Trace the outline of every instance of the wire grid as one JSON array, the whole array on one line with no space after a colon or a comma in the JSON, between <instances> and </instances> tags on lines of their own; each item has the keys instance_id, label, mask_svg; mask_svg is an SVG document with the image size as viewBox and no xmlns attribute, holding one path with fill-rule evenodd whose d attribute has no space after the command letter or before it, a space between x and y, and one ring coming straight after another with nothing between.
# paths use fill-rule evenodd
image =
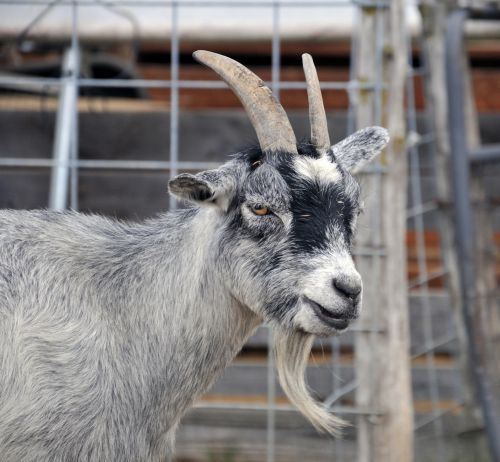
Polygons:
<instances>
[{"instance_id":1,"label":"wire grid","mask_svg":"<svg viewBox=\"0 0 500 462\"><path fill-rule=\"evenodd\" d=\"M379 52L377 56L377 78L374 83L356 82L354 65L350 71L350 80L346 82L321 82L322 90L346 90L349 96L348 133L354 132L355 123L354 110L358 90L375 91L375 122L381 123L382 74L382 52L384 37L384 27L379 13L388 6L388 1L353 0L321 2L257 1L238 2L210 0L201 2L197 1L121 0L106 4L114 6L171 8L171 72L169 80L119 79L98 80L79 77L79 59L78 12L80 7L104 4L102 0L0 0L0 4L17 4L42 5L49 9L61 5L70 5L72 9L72 27L71 42L68 53L74 57L73 63L62 78L27 78L0 75L0 87L14 88L25 87L54 88L62 94L65 88L69 89L69 125L65 128L70 134L65 158L55 146L53 159L32 159L0 158L0 167L30 167L51 168L53 181L51 189L53 208L66 208L69 184L69 207L78 209L78 173L80 169L168 170L172 178L181 170L201 170L216 167L219 163L207 162L184 162L179 159L179 90L184 89L223 89L227 86L221 81L179 80L179 9L199 6L250 7L268 7L272 20L272 79L268 83L278 98L282 89L306 89L305 82L285 82L280 80L280 13L283 8L302 8L351 6L359 17L361 7L375 7L377 18L376 41ZM165 161L119 160L78 160L78 111L76 103L79 87L103 87L170 88L170 136L169 159ZM434 350L455 337L435 339L432 327L429 281L445 273L428 274L426 260L424 215L437 211L433 202L424 203L420 179L420 148L426 144L432 145L433 137L432 132L421 136L410 148L410 203L407 217L413 224L417 238L418 277L410 283L410 287L418 287L425 342L423 350L414 352L414 356L425 355L427 375L432 405L430 416L416 423L417 431L431 424L438 439L443 435L441 416L454 409L439 409L439 395ZM339 364L341 342L336 338L331 340L332 360L332 393L325 399L325 404L338 413L354 415L364 411L377 415L377 410L366 411L338 405L342 398L351 395L357 386L356 378L346 383L342 381ZM290 407L276 405L276 385L272 355L268 355L267 372L268 402L266 408L260 407L267 412L267 430L266 461L276 461L276 412ZM411 135L417 134L413 78L416 72L425 76L425 67L411 72L408 81L408 126ZM340 439L335 445L334 460L345 460L344 443ZM357 248L355 254L373 256L375 270L377 259L383 255L368 249ZM377 165L366 170L376 175L380 183L383 166ZM357 44L353 35L351 63L356 62ZM175 201L171 198L170 209L177 207ZM440 443L439 449L441 461L444 449ZM373 229L380 230L378 223L372 223ZM374 326L373 334L381 334ZM381 215L375 212L375 218Z\"/></svg>"},{"instance_id":2,"label":"wire grid","mask_svg":"<svg viewBox=\"0 0 500 462\"><path fill-rule=\"evenodd\" d=\"M431 223L441 237L444 223L438 215L440 211L439 205L436 201L437 193L437 179L435 158L436 154L436 135L433 120L433 109L426 100L423 112L425 123L420 129L417 119L414 78L422 78L424 88L430 73L427 58L424 53L423 37L417 37L418 47L421 51L419 58L420 63L419 67L414 67L412 50L409 45L408 67L409 66L406 92L409 166L409 209L407 215L408 224L413 226L416 238L415 245L418 273L409 283L409 289L418 295L420 321L422 326L423 345L412 349L412 359L423 358L425 362L426 378L431 406L430 414L416 419L414 429L417 433L429 431L434 435L437 444L435 448L438 460L450 460L451 456L444 443L445 436L444 417L459 410L464 405L467 385L464 381L464 371L460 371L460 350L457 346L460 326L456 324L457 318L452 312L460 308L447 303L447 316L451 322L447 331L438 335L434 332L433 319L432 292L431 283L437 279L446 280L449 276L444 256L440 256L440 268L430 272L427 266L428 259L425 232L427 223ZM438 372L440 368L436 362L435 355L442 347L451 347L448 352L451 356L454 378L453 402L442 405L443 399ZM431 184L427 186L433 193L424 190L423 177L423 157L426 151L432 160L429 168L432 173Z\"/></svg>"},{"instance_id":3,"label":"wire grid","mask_svg":"<svg viewBox=\"0 0 500 462\"><path fill-rule=\"evenodd\" d=\"M443 428L441 414L438 407L440 398L434 356L434 350L443 344L439 340L436 344L433 336L432 317L432 311L429 288L429 283L435 275L429 275L427 268L427 261L425 237L424 215L436 211L436 208L423 202L423 196L422 192L420 158L422 142L415 141L410 143L409 152L409 183L411 212L407 218L413 225L416 232L416 244L418 267L418 276L414 286L419 288L419 302L424 329L424 346L422 350L414 353L413 357L424 356L426 364L427 378L432 406L432 411L430 417L424 421L416 422L415 426L418 431L431 423L438 442L437 448L439 460L445 460L443 442L442 444ZM415 99L414 76L419 74L425 78L426 72L425 68L414 69L412 65L412 53L411 46L409 46L408 66L410 71L407 81L407 121L409 133L418 139L417 117ZM426 140L432 139L432 135L426 134ZM455 338L448 338L447 343Z\"/></svg>"}]
</instances>

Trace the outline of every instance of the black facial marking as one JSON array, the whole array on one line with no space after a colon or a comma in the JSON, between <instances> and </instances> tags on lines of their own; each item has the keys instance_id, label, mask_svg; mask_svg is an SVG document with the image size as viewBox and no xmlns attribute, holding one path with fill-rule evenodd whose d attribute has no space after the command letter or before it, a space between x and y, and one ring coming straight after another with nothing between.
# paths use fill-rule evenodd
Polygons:
<instances>
[{"instance_id":1,"label":"black facial marking","mask_svg":"<svg viewBox=\"0 0 500 462\"><path fill-rule=\"evenodd\" d=\"M263 153L259 146L254 146L243 150L235 154L234 157L247 163L252 169L259 166L269 158L284 156L285 157L289 157L290 153L275 152L267 153ZM309 139L305 139L298 144L297 148L299 155L315 159L319 159L320 155ZM327 154L334 163L336 160L333 153L330 149Z\"/></svg>"},{"instance_id":2,"label":"black facial marking","mask_svg":"<svg viewBox=\"0 0 500 462\"><path fill-rule=\"evenodd\" d=\"M329 184L306 178L296 173L294 167L293 156L288 153L280 152L263 153L259 148L255 147L241 152L237 156L249 166L250 171L254 171L266 162L276 168L288 185L292 197L290 208L293 217L291 233L292 245L292 251L296 253L309 253L326 248L330 243L332 235L344 245L351 246L353 236L352 223L359 207L359 187L353 178L337 162L337 167L340 174L339 180ZM299 155L317 160L320 156L312 144L307 140L298 145ZM335 163L335 155L331 151L327 154L331 161ZM234 220L232 224L235 228L241 224L241 220ZM265 235L252 235L254 239L264 239ZM238 206L243 203L243 198L240 198Z\"/></svg>"},{"instance_id":3,"label":"black facial marking","mask_svg":"<svg viewBox=\"0 0 500 462\"><path fill-rule=\"evenodd\" d=\"M320 156L316 149L311 143L310 141L306 140L304 141L298 145L298 149L299 155L312 158L317 160Z\"/></svg>"},{"instance_id":4,"label":"black facial marking","mask_svg":"<svg viewBox=\"0 0 500 462\"><path fill-rule=\"evenodd\" d=\"M234 156L235 158L248 164L252 170L254 165L256 167L262 163L264 155L261 149L257 146L253 146L235 154Z\"/></svg>"},{"instance_id":5,"label":"black facial marking","mask_svg":"<svg viewBox=\"0 0 500 462\"><path fill-rule=\"evenodd\" d=\"M346 176L345 172L341 169L339 181L328 184L314 180L298 175L294 169L293 159L282 157L276 167L288 185L292 194L291 209L293 219L291 232L292 250L297 253L309 253L326 248L330 243L332 235L346 245L350 247L352 239L352 229L351 225L358 206L358 187L352 178ZM349 182L351 195L346 193L346 186Z\"/></svg>"},{"instance_id":6,"label":"black facial marking","mask_svg":"<svg viewBox=\"0 0 500 462\"><path fill-rule=\"evenodd\" d=\"M341 234L338 238L349 242L348 227L349 220L347 216L352 208L350 200L343 195L341 185L320 186L312 181L302 180L292 192L292 211L294 218L292 232L295 250L303 252L311 252L317 249L324 249L330 243L327 237L327 231L334 231Z\"/></svg>"}]
</instances>

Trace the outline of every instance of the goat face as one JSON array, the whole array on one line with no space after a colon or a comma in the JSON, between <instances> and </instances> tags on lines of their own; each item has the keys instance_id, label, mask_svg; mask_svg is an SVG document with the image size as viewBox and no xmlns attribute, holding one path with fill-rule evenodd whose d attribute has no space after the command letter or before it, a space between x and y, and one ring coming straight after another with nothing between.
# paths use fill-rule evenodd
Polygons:
<instances>
[{"instance_id":1,"label":"goat face","mask_svg":"<svg viewBox=\"0 0 500 462\"><path fill-rule=\"evenodd\" d=\"M217 264L229 289L236 298L272 324L317 335L328 335L345 329L359 314L362 291L361 278L354 266L351 251L357 216L360 210L360 194L359 185L350 173L378 153L388 141L387 132L378 126L357 132L322 155L311 145L299 146L297 155L279 151L263 153L259 148L241 153L220 168L195 175L181 174L170 182L170 190L178 196L212 208L213 218L219 221L217 236Z\"/></svg>"},{"instance_id":2,"label":"goat face","mask_svg":"<svg viewBox=\"0 0 500 462\"><path fill-rule=\"evenodd\" d=\"M226 283L235 297L270 322L286 328L319 335L326 335L343 330L358 316L361 297L361 279L355 268L350 254L356 219L359 209L359 188L350 173L382 150L388 140L387 131L378 127L362 130L331 147L318 77L311 56L302 55L307 85L311 131L311 143L298 147L292 128L284 110L272 93L254 73L232 59L206 51L196 51L194 57L220 75L240 98L256 131L260 148L237 155L235 159L218 169L194 175L183 174L170 181L170 191L183 198L202 204L216 205L222 218L218 238L218 262L225 275Z\"/></svg>"}]
</instances>

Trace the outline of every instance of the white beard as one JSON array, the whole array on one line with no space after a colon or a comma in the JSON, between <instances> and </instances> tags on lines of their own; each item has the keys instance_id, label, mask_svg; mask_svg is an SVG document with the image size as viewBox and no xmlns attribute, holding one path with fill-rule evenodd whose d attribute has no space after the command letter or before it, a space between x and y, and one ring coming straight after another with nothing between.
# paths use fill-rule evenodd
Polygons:
<instances>
[{"instance_id":1,"label":"white beard","mask_svg":"<svg viewBox=\"0 0 500 462\"><path fill-rule=\"evenodd\" d=\"M287 331L277 328L274 332L274 351L279 380L284 391L289 399L312 424L319 432L326 432L338 436L342 427L346 425L343 420L333 415L311 397L305 379L305 373L314 339L313 335L298 331Z\"/></svg>"}]
</instances>

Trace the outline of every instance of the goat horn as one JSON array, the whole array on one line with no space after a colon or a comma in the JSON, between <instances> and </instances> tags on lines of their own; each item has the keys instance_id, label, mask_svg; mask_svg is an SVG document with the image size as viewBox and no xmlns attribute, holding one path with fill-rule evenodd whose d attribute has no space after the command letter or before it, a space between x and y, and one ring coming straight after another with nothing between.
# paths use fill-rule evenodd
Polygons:
<instances>
[{"instance_id":1,"label":"goat horn","mask_svg":"<svg viewBox=\"0 0 500 462\"><path fill-rule=\"evenodd\" d=\"M214 71L225 81L238 97L243 105L257 134L260 146L263 152L280 150L295 154L297 153L296 139L288 118L283 108L273 95L270 89L266 87L261 79L241 64L225 56L204 50L199 50L193 53L194 58Z\"/></svg>"},{"instance_id":2,"label":"goat horn","mask_svg":"<svg viewBox=\"0 0 500 462\"><path fill-rule=\"evenodd\" d=\"M307 54L303 54L302 59L305 76L307 84L307 89L309 105L309 115L311 130L311 141L313 145L321 154L325 154L330 148L330 140L328 132L327 121L317 72L311 55Z\"/></svg>"}]
</instances>

